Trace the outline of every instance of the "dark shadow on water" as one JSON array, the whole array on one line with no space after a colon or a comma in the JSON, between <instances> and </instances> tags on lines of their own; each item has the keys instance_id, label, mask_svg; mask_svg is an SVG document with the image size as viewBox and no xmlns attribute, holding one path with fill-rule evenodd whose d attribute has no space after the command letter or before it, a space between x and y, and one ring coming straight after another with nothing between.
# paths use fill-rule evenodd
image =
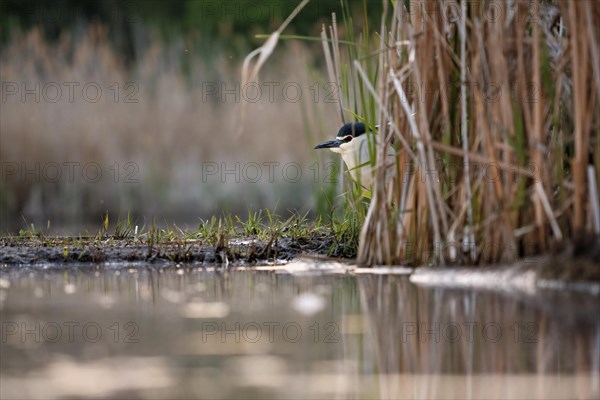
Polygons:
<instances>
[{"instance_id":1,"label":"dark shadow on water","mask_svg":"<svg viewBox=\"0 0 600 400\"><path fill-rule=\"evenodd\" d=\"M0 270L0 298L2 327L0 369L0 398L126 398L558 398L599 398L600 328L598 297L550 292L530 299L491 293L417 287L404 276L366 275L296 275L263 271L233 271L228 273L184 266L177 268L128 268L106 266L64 269L16 268Z\"/></svg>"}]
</instances>

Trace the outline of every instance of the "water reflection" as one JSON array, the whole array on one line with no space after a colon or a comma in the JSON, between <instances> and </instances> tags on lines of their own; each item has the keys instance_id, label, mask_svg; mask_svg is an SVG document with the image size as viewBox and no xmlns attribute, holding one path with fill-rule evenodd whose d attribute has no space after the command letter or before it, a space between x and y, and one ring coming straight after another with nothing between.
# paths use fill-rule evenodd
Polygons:
<instances>
[{"instance_id":1,"label":"water reflection","mask_svg":"<svg viewBox=\"0 0 600 400\"><path fill-rule=\"evenodd\" d=\"M183 266L177 269L101 267L61 269L7 269L0 271L0 301L2 324L0 371L0 398L58 398L73 397L132 398L502 398L599 398L600 326L596 296L550 292L531 298L480 292L418 287L402 275L292 274L281 271L235 271L228 273Z\"/></svg>"},{"instance_id":2,"label":"water reflection","mask_svg":"<svg viewBox=\"0 0 600 400\"><path fill-rule=\"evenodd\" d=\"M541 293L533 300L498 294L459 290L437 289L426 290L413 285L406 279L378 276L359 276L362 309L368 320L368 342L372 343L380 378L380 392L384 398L420 397L426 398L595 398L598 393L598 361L600 357L600 326L597 298L591 296L559 295L555 292Z\"/></svg>"}]
</instances>

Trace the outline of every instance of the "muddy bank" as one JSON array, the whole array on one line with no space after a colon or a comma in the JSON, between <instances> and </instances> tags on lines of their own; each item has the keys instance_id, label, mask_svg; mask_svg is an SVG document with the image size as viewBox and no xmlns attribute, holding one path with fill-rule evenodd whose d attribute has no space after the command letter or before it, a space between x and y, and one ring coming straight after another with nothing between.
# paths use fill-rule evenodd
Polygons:
<instances>
[{"instance_id":1,"label":"muddy bank","mask_svg":"<svg viewBox=\"0 0 600 400\"><path fill-rule=\"evenodd\" d=\"M159 243L145 242L128 239L81 237L28 238L12 237L0 238L0 264L9 265L27 265L51 263L55 264L88 263L128 263L135 262L158 263L188 263L217 264L228 263L241 265L272 261L286 261L303 254L325 257L335 248L334 238L326 235L316 235L308 238L275 238L268 240L260 240L256 238L233 239L212 245L197 239L167 241Z\"/></svg>"},{"instance_id":2,"label":"muddy bank","mask_svg":"<svg viewBox=\"0 0 600 400\"><path fill-rule=\"evenodd\" d=\"M140 262L152 264L188 263L214 266L225 264L233 266L262 265L273 263L285 263L299 257L309 260L314 269L330 256L353 262L352 258L343 257L343 246L336 242L334 236L323 233L316 233L308 237L274 237L265 241L255 237L221 238L215 243L208 243L199 239L188 239L164 240L158 243L144 240L88 237L40 237L26 238L13 236L0 238L0 264L3 268L20 265L108 263L129 263ZM411 279L416 282L438 286L490 289L501 285L527 291L542 281L551 286L561 282L585 282L600 283L600 236L587 236L578 238L555 247L551 253L517 261L511 264L486 266L430 268L416 268ZM385 269L389 273L403 268L393 266ZM347 272L353 273L354 267L346 265ZM378 268L360 269L377 273Z\"/></svg>"}]
</instances>

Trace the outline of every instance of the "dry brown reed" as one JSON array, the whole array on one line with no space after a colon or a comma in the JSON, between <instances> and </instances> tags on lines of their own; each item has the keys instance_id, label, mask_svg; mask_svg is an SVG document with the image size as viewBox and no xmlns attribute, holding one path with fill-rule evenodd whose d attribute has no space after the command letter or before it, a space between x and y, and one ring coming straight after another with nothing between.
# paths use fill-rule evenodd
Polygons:
<instances>
[{"instance_id":1,"label":"dry brown reed","mask_svg":"<svg viewBox=\"0 0 600 400\"><path fill-rule=\"evenodd\" d=\"M600 84L599 67L600 3L593 1L563 1L469 2L424 0L394 3L390 18L383 16L378 80L376 85L383 110L378 117L383 127L390 118L398 144L396 181L398 189L388 196L384 168L378 171L369 210L362 231L358 261L362 264L427 263L441 265L448 263L483 264L513 261L517 258L548 250L552 243L584 231L600 233L595 225L600 153L598 134L600 127ZM380 140L378 154L384 154L389 141ZM358 72L366 68L364 61L354 61ZM407 164L417 162L408 171ZM416 148L416 161L411 155Z\"/></svg>"}]
</instances>

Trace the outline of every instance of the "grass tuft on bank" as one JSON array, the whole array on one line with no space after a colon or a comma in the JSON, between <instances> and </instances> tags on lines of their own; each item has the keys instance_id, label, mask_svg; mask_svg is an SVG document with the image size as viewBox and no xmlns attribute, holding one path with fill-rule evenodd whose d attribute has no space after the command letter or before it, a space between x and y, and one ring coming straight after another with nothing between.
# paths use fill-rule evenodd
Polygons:
<instances>
[{"instance_id":1,"label":"grass tuft on bank","mask_svg":"<svg viewBox=\"0 0 600 400\"><path fill-rule=\"evenodd\" d=\"M299 256L314 257L321 259L332 257L355 258L359 226L354 222L325 222L320 218L311 221L306 214L296 213L285 219L269 209L250 211L246 217L228 214L200 221L197 230L187 230L172 224L160 226L154 218L151 223L140 225L128 215L125 219L112 219L107 212L96 231L67 237L48 234L49 225L45 231L29 223L15 235L7 235L0 238L0 244L4 249L0 264L68 263L133 262L158 262L218 264L234 265L282 262Z\"/></svg>"}]
</instances>

